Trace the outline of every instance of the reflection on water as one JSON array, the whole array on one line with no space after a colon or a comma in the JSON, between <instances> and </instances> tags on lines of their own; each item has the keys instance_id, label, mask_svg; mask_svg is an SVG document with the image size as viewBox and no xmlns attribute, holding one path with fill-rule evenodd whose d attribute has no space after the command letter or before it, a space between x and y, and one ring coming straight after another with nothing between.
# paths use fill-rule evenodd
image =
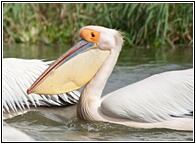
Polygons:
<instances>
[{"instance_id":1,"label":"reflection on water","mask_svg":"<svg viewBox=\"0 0 196 144\"><path fill-rule=\"evenodd\" d=\"M5 121L11 124L15 127L21 129L29 135L34 137L36 140L43 141L71 141L75 140L82 141L98 141L96 140L103 141L192 141L192 132L182 132L173 130L163 129L146 129L132 128L120 125L103 122L87 122L79 120L76 118L66 119L57 115L50 114L50 117L46 117L44 112L37 112L31 111L22 116L18 116L15 118L13 118Z\"/></svg>"},{"instance_id":2,"label":"reflection on water","mask_svg":"<svg viewBox=\"0 0 196 144\"><path fill-rule=\"evenodd\" d=\"M49 108L43 108L39 111L35 110L27 113L21 116L19 116L6 120L7 123L21 130L39 141L64 141L68 140L70 141L74 140L85 141L124 141L193 141L193 132L186 132L163 129L138 129L114 124L99 122L90 122L82 121L77 119L75 110L76 106L73 106L68 108L57 108L53 109ZM149 49L133 48L123 48L117 64L103 91L103 95L112 91L150 76L157 73L172 70L185 69L193 67L193 49L190 47L179 47L174 49L166 48L155 49L153 48ZM43 46L11 45L4 45L3 54L4 57L15 57L19 58L32 59L34 58L51 60L55 59L66 51L70 46Z\"/></svg>"},{"instance_id":3,"label":"reflection on water","mask_svg":"<svg viewBox=\"0 0 196 144\"><path fill-rule=\"evenodd\" d=\"M3 57L12 57L28 59L44 59L51 60L55 59L66 51L69 47L70 46L62 46L44 45L28 45L22 44L20 45L14 44L12 45L4 45L3 50Z\"/></svg>"},{"instance_id":4,"label":"reflection on water","mask_svg":"<svg viewBox=\"0 0 196 144\"><path fill-rule=\"evenodd\" d=\"M179 47L171 49L172 48L153 48L149 49L135 48L129 48L125 47L123 48L121 53L117 64L119 65L128 66L132 66L140 64L169 64L167 63L184 64L191 63L192 65L193 55L193 51L192 47L188 46L184 46L186 47ZM20 45L15 44L11 45L4 45L3 50L3 57L12 57L28 59L46 59L51 60L56 59L72 46L71 45L67 46L67 45L60 46L46 45L26 45L24 44Z\"/></svg>"}]
</instances>

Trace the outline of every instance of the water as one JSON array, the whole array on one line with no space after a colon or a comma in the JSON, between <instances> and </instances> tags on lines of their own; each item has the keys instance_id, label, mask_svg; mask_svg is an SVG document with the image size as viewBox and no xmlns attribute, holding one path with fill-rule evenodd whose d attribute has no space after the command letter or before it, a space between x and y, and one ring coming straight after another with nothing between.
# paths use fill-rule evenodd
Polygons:
<instances>
[{"instance_id":1,"label":"water","mask_svg":"<svg viewBox=\"0 0 196 144\"><path fill-rule=\"evenodd\" d=\"M26 114L5 120L10 125L17 128L26 133L35 139L41 141L193 141L193 132L179 131L164 129L144 129L132 128L120 125L101 122L90 122L82 121L77 119L75 110L76 106L72 106L67 108L65 107L52 109L50 108L42 108L38 111L36 110L28 112ZM138 48L133 48L131 49L124 47L112 74L109 79L103 92L103 95L122 87L133 83L157 73L173 70L177 70L191 68L193 67L193 49L190 47L178 47L174 49L170 48L152 48L148 49ZM33 59L34 58L51 60L56 58L66 51L69 46L45 46L11 45L4 45L3 56L6 57L12 57Z\"/></svg>"}]
</instances>

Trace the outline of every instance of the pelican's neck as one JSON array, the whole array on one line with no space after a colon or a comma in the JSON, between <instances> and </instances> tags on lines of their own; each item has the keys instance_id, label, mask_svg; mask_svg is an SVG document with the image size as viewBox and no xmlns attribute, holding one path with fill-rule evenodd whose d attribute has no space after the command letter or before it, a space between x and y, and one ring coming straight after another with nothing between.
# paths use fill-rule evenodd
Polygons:
<instances>
[{"instance_id":1,"label":"pelican's neck","mask_svg":"<svg viewBox=\"0 0 196 144\"><path fill-rule=\"evenodd\" d=\"M93 96L100 99L104 88L107 81L112 72L115 65L117 61L119 55L119 51L113 50L105 61L101 68L100 68L96 74L92 79L86 86L84 90L88 90L88 91L93 93Z\"/></svg>"},{"instance_id":2,"label":"pelican's neck","mask_svg":"<svg viewBox=\"0 0 196 144\"><path fill-rule=\"evenodd\" d=\"M101 118L98 112L98 108L100 107L101 102L101 98L102 92L109 77L112 72L115 65L117 61L120 51L115 49L112 49L110 54L96 74L92 79L86 86L83 91L80 97L80 98L77 109L77 114L80 119L89 120L101 120Z\"/></svg>"}]
</instances>

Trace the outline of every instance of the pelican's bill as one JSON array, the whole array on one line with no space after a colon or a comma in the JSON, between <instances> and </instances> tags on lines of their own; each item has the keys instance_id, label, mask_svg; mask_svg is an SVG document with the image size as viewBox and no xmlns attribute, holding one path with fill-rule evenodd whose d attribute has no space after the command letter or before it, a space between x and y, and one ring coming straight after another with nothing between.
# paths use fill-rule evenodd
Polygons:
<instances>
[{"instance_id":1,"label":"pelican's bill","mask_svg":"<svg viewBox=\"0 0 196 144\"><path fill-rule=\"evenodd\" d=\"M108 56L109 56L110 52L109 50L102 50L97 47L96 43L88 43L78 48L78 46L77 44L75 45L74 46L59 58L57 60L54 64L50 66L50 68L43 73L34 85L32 85L33 87L28 90L28 93L47 94L59 94L72 91L82 87L83 86L91 80L98 70L102 65ZM76 48L73 47L77 46ZM60 61L62 62L57 62Z\"/></svg>"}]
</instances>

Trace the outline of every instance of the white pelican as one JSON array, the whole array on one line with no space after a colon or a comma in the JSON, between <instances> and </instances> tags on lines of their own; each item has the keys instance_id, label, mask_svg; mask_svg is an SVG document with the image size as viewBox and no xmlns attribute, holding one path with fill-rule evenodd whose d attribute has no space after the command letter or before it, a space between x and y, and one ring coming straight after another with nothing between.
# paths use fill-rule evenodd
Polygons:
<instances>
[{"instance_id":1,"label":"white pelican","mask_svg":"<svg viewBox=\"0 0 196 144\"><path fill-rule=\"evenodd\" d=\"M132 127L141 128L166 128L180 130L193 130L193 69L167 72L155 75L115 91L103 97L101 97L105 84L115 65L123 44L123 38L119 31L112 29L106 28L99 26L86 26L80 30L80 36L82 40L76 44L69 50L54 62L34 83L27 91L28 94L32 93L43 94L59 94L71 91L79 88L86 84L79 99L77 106L77 115L79 119L90 121L101 121L120 124Z\"/></svg>"},{"instance_id":2,"label":"white pelican","mask_svg":"<svg viewBox=\"0 0 196 144\"><path fill-rule=\"evenodd\" d=\"M38 106L58 106L69 105L74 104L78 102L80 93L76 91L70 92L68 93L50 96L46 96L35 94L28 95L27 96L26 91L41 73L45 71L48 67L48 65L52 63L52 61L46 62L45 62L41 60L29 60L14 58L4 58L2 62L3 66L2 71L2 87L3 93L2 95L3 113L4 118L9 118L14 116L20 114L24 113L30 110L31 106L37 107Z\"/></svg>"},{"instance_id":3,"label":"white pelican","mask_svg":"<svg viewBox=\"0 0 196 144\"><path fill-rule=\"evenodd\" d=\"M28 135L17 129L13 127L12 127L6 123L3 123L3 126L2 139L3 142L20 141L35 141L35 139L34 139Z\"/></svg>"}]
</instances>

